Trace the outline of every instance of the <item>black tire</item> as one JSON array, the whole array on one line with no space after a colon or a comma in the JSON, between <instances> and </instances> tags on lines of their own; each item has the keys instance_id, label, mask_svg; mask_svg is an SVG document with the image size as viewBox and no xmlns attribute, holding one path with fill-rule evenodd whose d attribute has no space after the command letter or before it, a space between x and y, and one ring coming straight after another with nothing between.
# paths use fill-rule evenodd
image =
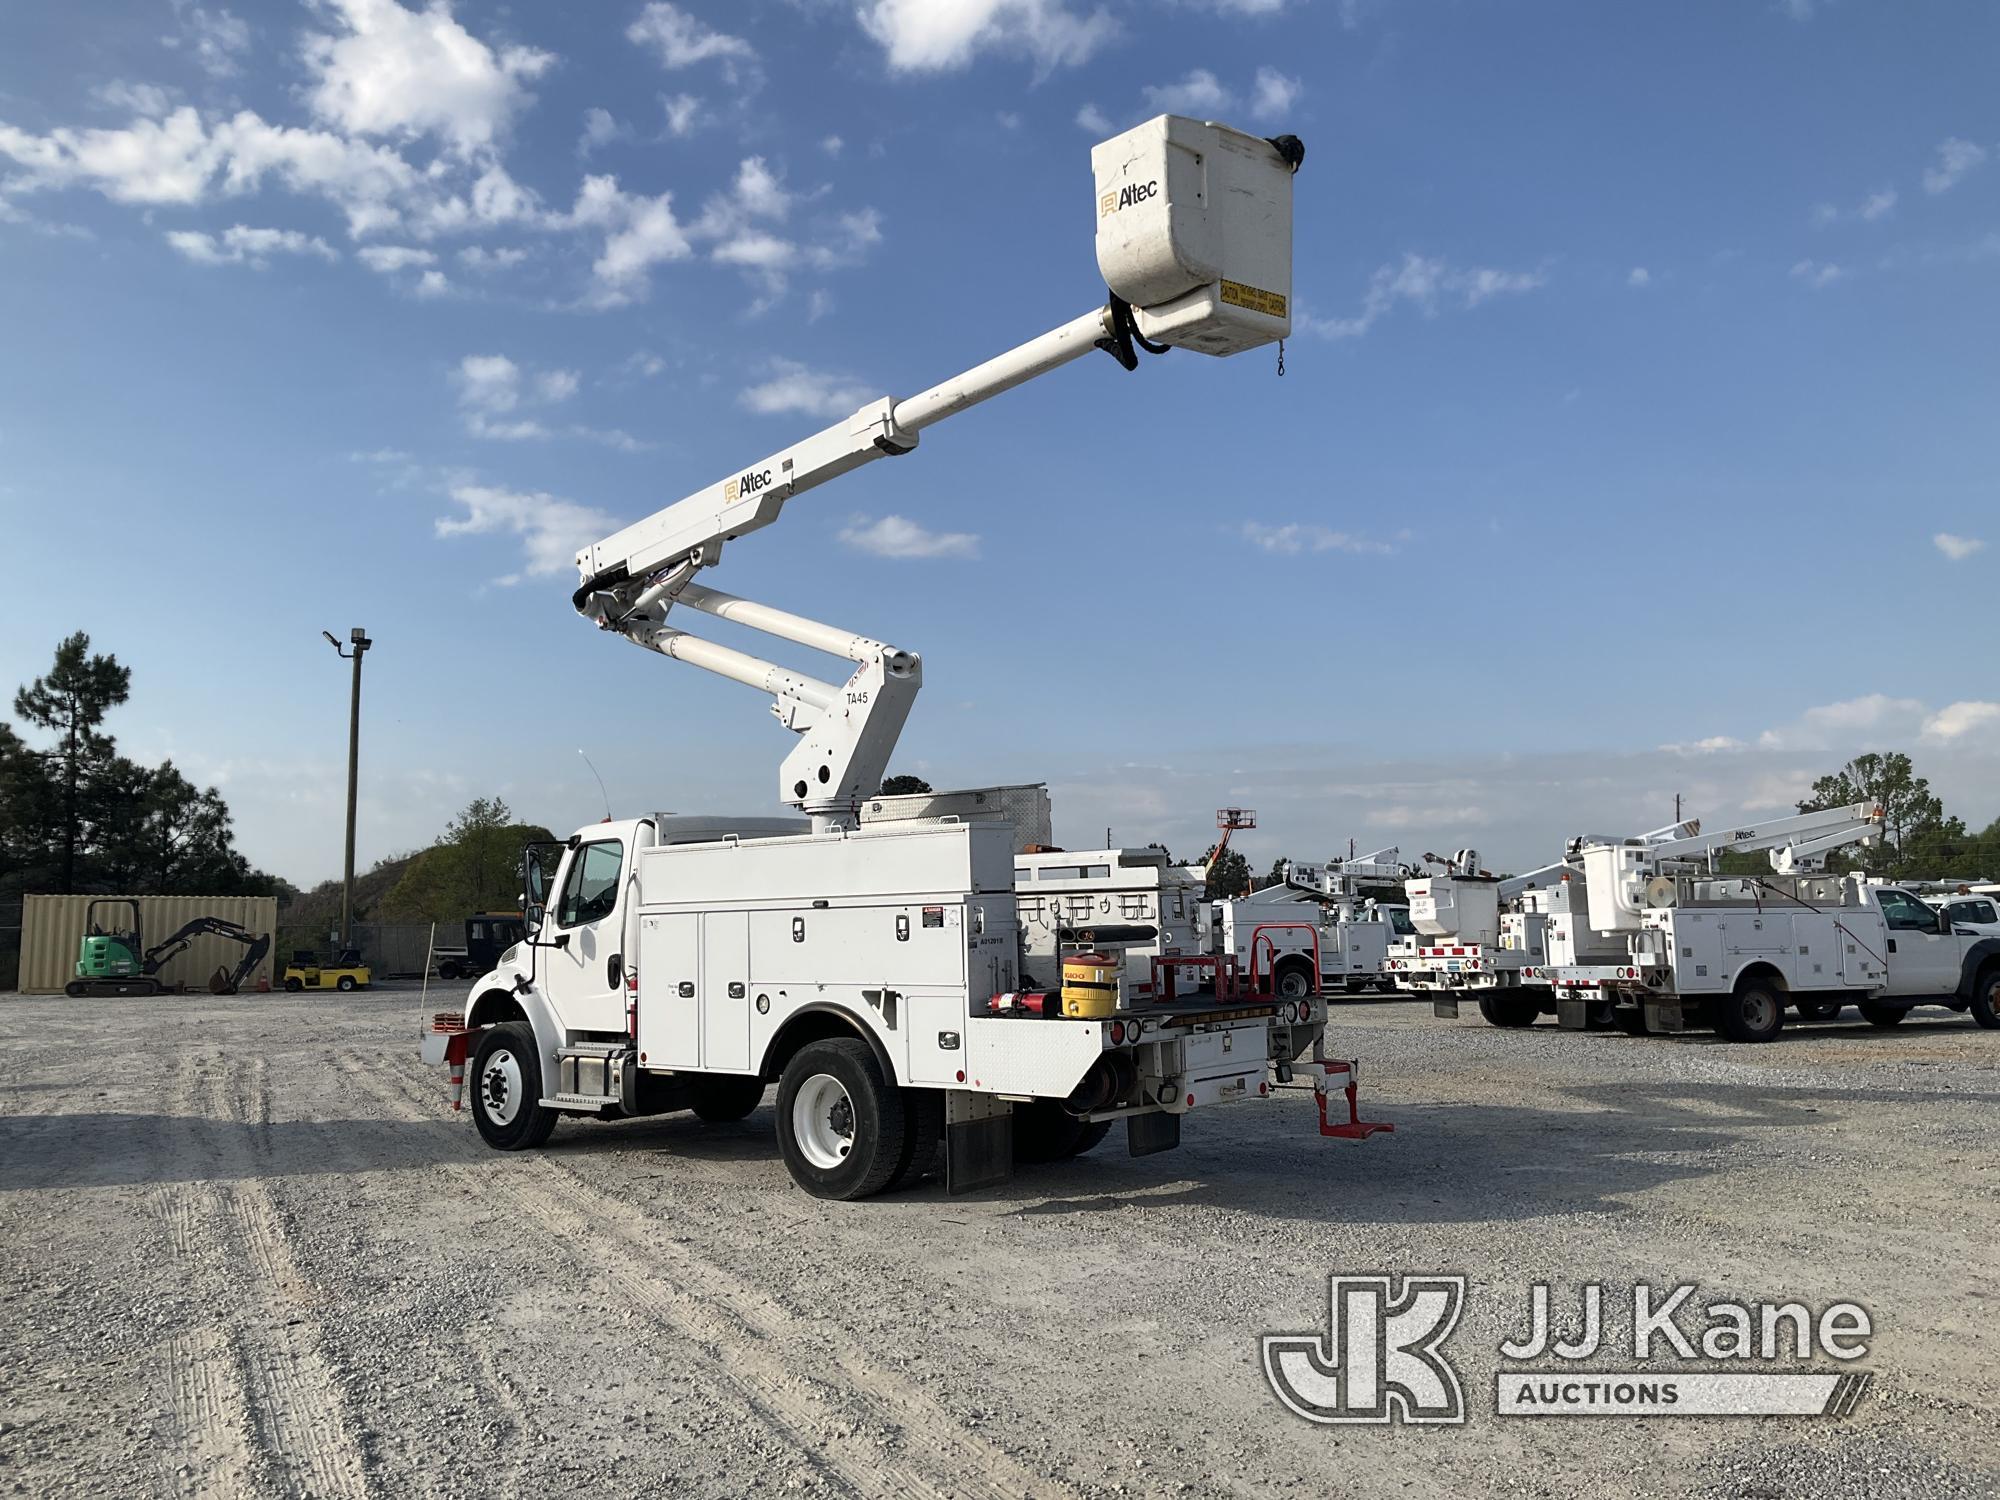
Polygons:
<instances>
[{"instance_id":1,"label":"black tire","mask_svg":"<svg viewBox=\"0 0 2000 1500\"><path fill-rule=\"evenodd\" d=\"M1778 992L1769 985L1761 982L1752 982L1739 986L1732 996L1716 1001L1716 1027L1728 1040L1744 1043L1760 1043L1776 1040L1783 1028L1784 1004Z\"/></svg>"},{"instance_id":2,"label":"black tire","mask_svg":"<svg viewBox=\"0 0 2000 1500\"><path fill-rule=\"evenodd\" d=\"M525 1021L510 1021L493 1027L483 1035L473 1055L469 1082L473 1120L482 1138L496 1149L513 1151L537 1148L546 1142L559 1115L538 1103L543 1095L539 1051L531 1026Z\"/></svg>"},{"instance_id":3,"label":"black tire","mask_svg":"<svg viewBox=\"0 0 2000 1500\"><path fill-rule=\"evenodd\" d=\"M787 1063L779 1084L777 1098L777 1132L782 1154L795 1182L814 1197L854 1201L883 1191L902 1165L909 1123L904 1091L889 1084L868 1044L859 1038L839 1037L808 1044ZM812 1139L801 1141L800 1124L806 1123Z\"/></svg>"},{"instance_id":4,"label":"black tire","mask_svg":"<svg viewBox=\"0 0 2000 1500\"><path fill-rule=\"evenodd\" d=\"M1612 1025L1629 1036L1647 1036L1644 1011L1639 1007L1614 1008L1611 1017Z\"/></svg>"},{"instance_id":5,"label":"black tire","mask_svg":"<svg viewBox=\"0 0 2000 1500\"><path fill-rule=\"evenodd\" d=\"M1839 1000L1796 1001L1794 1007L1801 1020L1824 1022L1836 1020L1844 1008L1844 1002Z\"/></svg>"},{"instance_id":6,"label":"black tire","mask_svg":"<svg viewBox=\"0 0 2000 1500\"><path fill-rule=\"evenodd\" d=\"M294 977L289 977L284 981L284 986L287 992L298 993L304 991L304 985L301 979Z\"/></svg>"},{"instance_id":7,"label":"black tire","mask_svg":"<svg viewBox=\"0 0 2000 1500\"><path fill-rule=\"evenodd\" d=\"M902 1090L908 1122L902 1158L888 1186L891 1191L913 1186L938 1168L944 1125L944 1095L942 1090L907 1088Z\"/></svg>"},{"instance_id":8,"label":"black tire","mask_svg":"<svg viewBox=\"0 0 2000 1500\"><path fill-rule=\"evenodd\" d=\"M705 1122L714 1124L738 1122L750 1115L762 1101L766 1086L760 1077L712 1075L695 1079L691 1086L691 1108L694 1114Z\"/></svg>"},{"instance_id":9,"label":"black tire","mask_svg":"<svg viewBox=\"0 0 2000 1500\"><path fill-rule=\"evenodd\" d=\"M1477 1002L1481 1015L1491 1026L1513 1029L1532 1026L1540 1016L1540 1002L1533 997L1504 992L1481 995Z\"/></svg>"},{"instance_id":10,"label":"black tire","mask_svg":"<svg viewBox=\"0 0 2000 1500\"><path fill-rule=\"evenodd\" d=\"M2000 965L1989 965L1976 978L1969 1007L1970 1012L1977 1024L1984 1029L2000 1029Z\"/></svg>"},{"instance_id":11,"label":"black tire","mask_svg":"<svg viewBox=\"0 0 2000 1500\"><path fill-rule=\"evenodd\" d=\"M1908 1014L1908 1008L1872 1001L1860 1001L1857 1005L1860 1014L1872 1026L1883 1029L1889 1029L1901 1024Z\"/></svg>"},{"instance_id":12,"label":"black tire","mask_svg":"<svg viewBox=\"0 0 2000 1500\"><path fill-rule=\"evenodd\" d=\"M1066 1160L1088 1149L1084 1139L1096 1126L1070 1114L1055 1100L1039 1099L1026 1103L1016 1103L1013 1110L1013 1141L1014 1159L1017 1164L1035 1164ZM1098 1131L1092 1145L1103 1138L1104 1131Z\"/></svg>"},{"instance_id":13,"label":"black tire","mask_svg":"<svg viewBox=\"0 0 2000 1500\"><path fill-rule=\"evenodd\" d=\"M78 980L73 980L66 984L65 991L66 995L72 998L79 998L84 997L90 993L90 986L85 982Z\"/></svg>"},{"instance_id":14,"label":"black tire","mask_svg":"<svg viewBox=\"0 0 2000 1500\"><path fill-rule=\"evenodd\" d=\"M1082 1155L1091 1151L1104 1140L1113 1127L1114 1121L1106 1120L1086 1123L1074 1155Z\"/></svg>"},{"instance_id":15,"label":"black tire","mask_svg":"<svg viewBox=\"0 0 2000 1500\"><path fill-rule=\"evenodd\" d=\"M1274 975L1273 985L1276 996L1291 1000L1305 999L1313 995L1314 989L1310 965L1297 962L1290 962L1280 966Z\"/></svg>"},{"instance_id":16,"label":"black tire","mask_svg":"<svg viewBox=\"0 0 2000 1500\"><path fill-rule=\"evenodd\" d=\"M336 983L336 988L342 992L352 992L356 987L356 979L351 975L340 975Z\"/></svg>"}]
</instances>

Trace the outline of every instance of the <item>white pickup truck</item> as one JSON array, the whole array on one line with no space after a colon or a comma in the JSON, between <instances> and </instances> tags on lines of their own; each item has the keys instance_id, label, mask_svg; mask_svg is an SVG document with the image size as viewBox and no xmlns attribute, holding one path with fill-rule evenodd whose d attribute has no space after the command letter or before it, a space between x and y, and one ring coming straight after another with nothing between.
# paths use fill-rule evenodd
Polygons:
<instances>
[{"instance_id":1,"label":"white pickup truck","mask_svg":"<svg viewBox=\"0 0 2000 1500\"><path fill-rule=\"evenodd\" d=\"M2000 939L1955 929L1951 919L1910 891L1848 875L1736 878L1668 875L1652 878L1634 912L1626 956L1616 962L1550 967L1530 976L1550 983L1563 1022L1580 1026L1587 1008L1607 1001L1654 1032L1680 1032L1689 1021L1706 1021L1732 1040L1759 1043L1779 1036L1788 1005L1806 1015L1827 1015L1852 1002L1873 1026L1894 1027L1914 1006L1933 1005L1970 1012L1981 1027L2000 1028Z\"/></svg>"}]
</instances>

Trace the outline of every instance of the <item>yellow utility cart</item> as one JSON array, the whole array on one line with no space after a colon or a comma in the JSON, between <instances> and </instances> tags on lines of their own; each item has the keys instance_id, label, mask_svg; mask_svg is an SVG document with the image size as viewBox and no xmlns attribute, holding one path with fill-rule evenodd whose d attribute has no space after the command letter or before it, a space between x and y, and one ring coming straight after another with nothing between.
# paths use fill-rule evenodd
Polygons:
<instances>
[{"instance_id":1,"label":"yellow utility cart","mask_svg":"<svg viewBox=\"0 0 2000 1500\"><path fill-rule=\"evenodd\" d=\"M283 978L284 988L292 993L310 990L336 990L344 992L371 987L372 970L361 958L358 950L343 951L332 963L321 965L314 954L296 953L292 962L287 965Z\"/></svg>"}]
</instances>

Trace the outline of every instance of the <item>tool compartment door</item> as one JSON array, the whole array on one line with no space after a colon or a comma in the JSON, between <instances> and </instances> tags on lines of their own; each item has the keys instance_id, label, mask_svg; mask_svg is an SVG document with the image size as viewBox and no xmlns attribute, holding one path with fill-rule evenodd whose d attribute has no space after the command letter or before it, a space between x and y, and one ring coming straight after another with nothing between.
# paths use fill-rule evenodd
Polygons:
<instances>
[{"instance_id":1,"label":"tool compartment door","mask_svg":"<svg viewBox=\"0 0 2000 1500\"><path fill-rule=\"evenodd\" d=\"M703 913L698 992L700 999L703 1068L711 1070L747 1070L750 1066L750 1032L749 913L741 911Z\"/></svg>"},{"instance_id":2,"label":"tool compartment door","mask_svg":"<svg viewBox=\"0 0 2000 1500\"><path fill-rule=\"evenodd\" d=\"M701 978L699 959L699 917L693 914L643 915L640 920L639 958L638 1046L644 1066L655 1068L698 1068L702 1065Z\"/></svg>"}]
</instances>

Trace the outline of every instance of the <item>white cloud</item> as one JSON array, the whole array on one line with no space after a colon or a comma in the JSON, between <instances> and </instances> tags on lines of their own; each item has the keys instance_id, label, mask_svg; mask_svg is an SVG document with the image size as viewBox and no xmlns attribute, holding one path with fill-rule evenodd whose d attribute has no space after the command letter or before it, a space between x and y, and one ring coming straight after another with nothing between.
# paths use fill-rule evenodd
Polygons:
<instances>
[{"instance_id":1,"label":"white cloud","mask_svg":"<svg viewBox=\"0 0 2000 1500\"><path fill-rule=\"evenodd\" d=\"M1988 153L1985 148L1971 141L1951 136L1937 146L1937 163L1923 173L1923 185L1927 193L1935 195L1948 191L1985 161Z\"/></svg>"},{"instance_id":2,"label":"white cloud","mask_svg":"<svg viewBox=\"0 0 2000 1500\"><path fill-rule=\"evenodd\" d=\"M499 247L495 248L473 245L461 249L458 253L458 261L467 268L480 273L507 269L520 264L529 257L529 251L521 247Z\"/></svg>"},{"instance_id":3,"label":"white cloud","mask_svg":"<svg viewBox=\"0 0 2000 1500\"><path fill-rule=\"evenodd\" d=\"M1284 555L1294 555L1335 551L1360 555L1390 555L1397 549L1392 543L1307 523L1267 524L1254 521L1244 521L1239 532L1245 540L1268 552Z\"/></svg>"},{"instance_id":4,"label":"white cloud","mask_svg":"<svg viewBox=\"0 0 2000 1500\"><path fill-rule=\"evenodd\" d=\"M1079 127L1097 136L1107 137L1115 133L1116 127L1094 103L1086 103L1078 110L1075 120Z\"/></svg>"},{"instance_id":5,"label":"white cloud","mask_svg":"<svg viewBox=\"0 0 2000 1500\"><path fill-rule=\"evenodd\" d=\"M1795 263L1788 274L1814 290L1824 289L1843 279L1848 273L1838 264L1816 262L1810 259L1804 259Z\"/></svg>"},{"instance_id":6,"label":"white cloud","mask_svg":"<svg viewBox=\"0 0 2000 1500\"><path fill-rule=\"evenodd\" d=\"M302 45L303 58L316 80L307 97L315 115L352 135L410 138L433 134L461 154L492 146L504 135L515 114L532 99L522 82L539 76L555 62L553 54L517 44L496 50L474 36L452 16L449 0L433 0L423 11L411 11L392 0L323 0L320 11L345 24L345 35L309 34Z\"/></svg>"},{"instance_id":7,"label":"white cloud","mask_svg":"<svg viewBox=\"0 0 2000 1500\"><path fill-rule=\"evenodd\" d=\"M665 69L682 69L708 60L745 61L755 59L756 51L747 40L718 31L672 3L649 3L625 33L629 41L654 52Z\"/></svg>"},{"instance_id":8,"label":"white cloud","mask_svg":"<svg viewBox=\"0 0 2000 1500\"><path fill-rule=\"evenodd\" d=\"M661 101L669 134L677 138L689 136L699 125L699 114L702 101L695 96L683 93L673 96L661 96Z\"/></svg>"},{"instance_id":9,"label":"white cloud","mask_svg":"<svg viewBox=\"0 0 2000 1500\"><path fill-rule=\"evenodd\" d=\"M1427 317L1435 316L1446 299L1455 299L1468 311L1497 296L1523 294L1546 285L1546 275L1539 271L1507 271L1490 268L1457 269L1442 259L1406 252L1402 262L1383 265L1373 274L1359 314L1345 319L1325 319L1301 315L1301 328L1331 338L1359 337L1400 304L1414 305Z\"/></svg>"},{"instance_id":10,"label":"white cloud","mask_svg":"<svg viewBox=\"0 0 2000 1500\"><path fill-rule=\"evenodd\" d=\"M1144 86L1142 93L1152 111L1195 116L1213 116L1226 110L1234 103L1232 93L1222 85L1213 72L1204 68L1195 68L1177 83Z\"/></svg>"},{"instance_id":11,"label":"white cloud","mask_svg":"<svg viewBox=\"0 0 2000 1500\"><path fill-rule=\"evenodd\" d=\"M416 247L400 246L368 246L357 251L356 256L368 269L383 274L391 274L407 268L433 265L437 258L434 252Z\"/></svg>"},{"instance_id":12,"label":"white cloud","mask_svg":"<svg viewBox=\"0 0 2000 1500\"><path fill-rule=\"evenodd\" d=\"M769 378L744 390L739 400L747 409L760 414L798 413L830 419L848 415L878 394L854 377L812 369L799 362L779 357L768 361Z\"/></svg>"},{"instance_id":13,"label":"white cloud","mask_svg":"<svg viewBox=\"0 0 2000 1500\"><path fill-rule=\"evenodd\" d=\"M1634 288L1645 288L1651 286L1652 278L1650 271L1645 266L1634 266L1627 276L1627 285Z\"/></svg>"},{"instance_id":14,"label":"white cloud","mask_svg":"<svg viewBox=\"0 0 2000 1500\"><path fill-rule=\"evenodd\" d=\"M862 26L885 50L892 71L926 72L963 69L983 51L1030 56L1040 71L1082 64L1116 33L1117 25L1103 8L1081 16L1062 0L861 0L857 13Z\"/></svg>"},{"instance_id":15,"label":"white cloud","mask_svg":"<svg viewBox=\"0 0 2000 1500\"><path fill-rule=\"evenodd\" d=\"M109 109L123 110L142 118L156 118L164 116L172 109L178 90L147 83L131 83L124 80L115 80L91 89L91 100Z\"/></svg>"},{"instance_id":16,"label":"white cloud","mask_svg":"<svg viewBox=\"0 0 2000 1500\"><path fill-rule=\"evenodd\" d=\"M522 370L513 360L504 355L468 355L463 357L453 377L460 389L460 405L468 409L488 413L508 412L519 405L522 393Z\"/></svg>"},{"instance_id":17,"label":"white cloud","mask_svg":"<svg viewBox=\"0 0 2000 1500\"><path fill-rule=\"evenodd\" d=\"M542 492L524 492L464 482L449 489L450 498L463 507L463 515L438 518L434 527L439 538L499 534L519 537L523 551L522 573L532 577L554 576L570 570L580 549L612 533L617 523L603 511Z\"/></svg>"},{"instance_id":18,"label":"white cloud","mask_svg":"<svg viewBox=\"0 0 2000 1500\"><path fill-rule=\"evenodd\" d=\"M580 386L580 376L576 371L556 369L542 372L535 377L535 392L542 402L552 404L568 400L575 396Z\"/></svg>"},{"instance_id":19,"label":"white cloud","mask_svg":"<svg viewBox=\"0 0 2000 1500\"><path fill-rule=\"evenodd\" d=\"M837 134L828 134L819 143L820 150L830 157L837 158L842 154L845 143L842 137Z\"/></svg>"},{"instance_id":20,"label":"white cloud","mask_svg":"<svg viewBox=\"0 0 2000 1500\"><path fill-rule=\"evenodd\" d=\"M561 436L598 443L626 452L638 452L652 446L619 429L604 429L573 423L552 427L543 418L550 410L574 399L581 389L581 374L567 369L528 370L504 354L466 355L452 373L466 430L475 437L504 442L547 441ZM628 372L634 367L629 359L622 368Z\"/></svg>"},{"instance_id":21,"label":"white cloud","mask_svg":"<svg viewBox=\"0 0 2000 1500\"><path fill-rule=\"evenodd\" d=\"M872 521L858 517L838 533L840 541L855 550L881 557L898 559L977 558L981 539L976 534L959 532L936 532L902 516L891 514Z\"/></svg>"},{"instance_id":22,"label":"white cloud","mask_svg":"<svg viewBox=\"0 0 2000 1500\"><path fill-rule=\"evenodd\" d=\"M576 150L579 157L587 158L593 151L628 137L630 133L606 109L593 107L585 111L582 133L577 142Z\"/></svg>"},{"instance_id":23,"label":"white cloud","mask_svg":"<svg viewBox=\"0 0 2000 1500\"><path fill-rule=\"evenodd\" d=\"M1303 85L1299 79L1285 75L1270 67L1260 67L1255 75L1249 107L1252 118L1262 122L1282 120L1291 114L1303 93Z\"/></svg>"},{"instance_id":24,"label":"white cloud","mask_svg":"<svg viewBox=\"0 0 2000 1500\"><path fill-rule=\"evenodd\" d=\"M1925 719L1922 731L1925 738L1937 741L1955 741L1975 731L1990 728L2000 732L2000 702L1965 700L1950 704Z\"/></svg>"},{"instance_id":25,"label":"white cloud","mask_svg":"<svg viewBox=\"0 0 2000 1500\"><path fill-rule=\"evenodd\" d=\"M1864 200L1859 210L1860 217L1865 221L1877 221L1892 212L1899 200L1899 196L1895 188L1885 188L1871 195Z\"/></svg>"},{"instance_id":26,"label":"white cloud","mask_svg":"<svg viewBox=\"0 0 2000 1500\"><path fill-rule=\"evenodd\" d=\"M1919 699L1895 698L1880 692L1806 709L1795 722L1765 730L1757 738L1757 747L1767 750L1823 750L1853 748L1861 738L1906 737L1920 731L1927 709Z\"/></svg>"},{"instance_id":27,"label":"white cloud","mask_svg":"<svg viewBox=\"0 0 2000 1500\"><path fill-rule=\"evenodd\" d=\"M652 351L643 349L634 352L619 367L622 373L648 378L656 377L665 371L667 364L666 360Z\"/></svg>"},{"instance_id":28,"label":"white cloud","mask_svg":"<svg viewBox=\"0 0 2000 1500\"><path fill-rule=\"evenodd\" d=\"M171 231L165 237L169 244L189 260L208 265L248 264L255 269L264 269L272 255L310 255L329 261L338 260L338 253L322 239L293 230L258 228L238 224L227 229L219 236L197 231Z\"/></svg>"},{"instance_id":29,"label":"white cloud","mask_svg":"<svg viewBox=\"0 0 2000 1500\"><path fill-rule=\"evenodd\" d=\"M595 306L617 306L644 296L648 290L647 273L656 264L687 258L693 250L686 231L673 214L670 193L651 198L628 194L619 188L615 176L587 176L565 221L569 226L601 229L605 236L603 249L593 266Z\"/></svg>"},{"instance_id":30,"label":"white cloud","mask_svg":"<svg viewBox=\"0 0 2000 1500\"><path fill-rule=\"evenodd\" d=\"M1691 742L1661 745L1662 752L1685 756L1710 755L1746 749L1745 742L1726 735L1716 735Z\"/></svg>"},{"instance_id":31,"label":"white cloud","mask_svg":"<svg viewBox=\"0 0 2000 1500\"><path fill-rule=\"evenodd\" d=\"M434 269L424 271L418 279L413 289L418 298L435 298L448 295L452 290L452 284L442 271Z\"/></svg>"},{"instance_id":32,"label":"white cloud","mask_svg":"<svg viewBox=\"0 0 2000 1500\"><path fill-rule=\"evenodd\" d=\"M239 59L250 49L251 37L248 25L225 8L185 4L185 0L174 0L174 9L179 21L180 30L161 39L170 48L187 47L199 65L214 78L234 76L240 69Z\"/></svg>"},{"instance_id":33,"label":"white cloud","mask_svg":"<svg viewBox=\"0 0 2000 1500\"><path fill-rule=\"evenodd\" d=\"M1984 549L1986 544L1983 539L1967 537L1941 531L1933 536L1932 541L1937 550L1953 562L1963 561Z\"/></svg>"},{"instance_id":34,"label":"white cloud","mask_svg":"<svg viewBox=\"0 0 2000 1500\"><path fill-rule=\"evenodd\" d=\"M1837 222L1840 217L1840 211L1837 206L1829 202L1816 203L1811 212L1811 221L1815 227L1827 227Z\"/></svg>"}]
</instances>

